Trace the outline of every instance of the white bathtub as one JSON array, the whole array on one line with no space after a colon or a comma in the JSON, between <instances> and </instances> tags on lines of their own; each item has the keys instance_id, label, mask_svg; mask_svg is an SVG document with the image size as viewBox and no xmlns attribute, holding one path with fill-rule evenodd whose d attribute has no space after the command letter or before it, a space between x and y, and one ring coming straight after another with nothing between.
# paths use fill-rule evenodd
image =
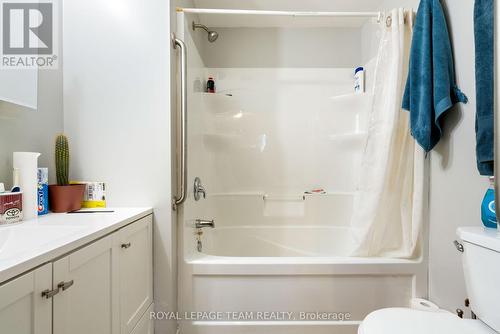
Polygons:
<instances>
[{"instance_id":1,"label":"white bathtub","mask_svg":"<svg viewBox=\"0 0 500 334\"><path fill-rule=\"evenodd\" d=\"M348 227L310 226L236 226L234 227L222 227L205 231L202 239L203 253L208 255L238 257L331 257L348 256L353 249Z\"/></svg>"},{"instance_id":2,"label":"white bathtub","mask_svg":"<svg viewBox=\"0 0 500 334\"><path fill-rule=\"evenodd\" d=\"M191 249L183 264L180 283L181 290L180 311L223 312L225 317L217 321L202 319L181 322L182 334L243 333L302 334L306 332L316 334L356 333L359 324L367 314L374 310L385 307L407 306L411 297L426 297L426 267L421 259L409 260L378 258L358 258L348 257L351 247L348 227L307 226L221 226L204 232L202 238L203 252L191 252L195 247L194 229L187 229L191 242L184 244ZM274 321L267 319L256 319L259 311L288 312L293 315ZM251 312L253 319L235 319L224 312ZM350 318L339 321L336 316L350 314ZM313 319L317 312L329 319Z\"/></svg>"}]
</instances>

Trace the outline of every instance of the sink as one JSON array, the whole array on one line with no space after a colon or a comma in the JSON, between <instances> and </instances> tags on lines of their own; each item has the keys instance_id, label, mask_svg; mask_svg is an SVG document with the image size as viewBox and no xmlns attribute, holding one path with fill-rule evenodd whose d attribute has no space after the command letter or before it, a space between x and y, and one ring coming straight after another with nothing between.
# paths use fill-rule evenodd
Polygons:
<instances>
[{"instance_id":1,"label":"sink","mask_svg":"<svg viewBox=\"0 0 500 334\"><path fill-rule=\"evenodd\" d=\"M35 251L41 247L70 237L87 227L81 226L70 226L30 225L15 225L17 226L3 227L0 228L0 261L9 259L13 257L21 255L26 252Z\"/></svg>"}]
</instances>

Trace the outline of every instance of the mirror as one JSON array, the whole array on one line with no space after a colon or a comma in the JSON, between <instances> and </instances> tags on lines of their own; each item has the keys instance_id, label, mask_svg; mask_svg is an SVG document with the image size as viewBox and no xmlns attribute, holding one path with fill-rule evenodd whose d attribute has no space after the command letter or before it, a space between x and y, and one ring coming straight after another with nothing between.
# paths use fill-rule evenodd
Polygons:
<instances>
[{"instance_id":1,"label":"mirror","mask_svg":"<svg viewBox=\"0 0 500 334\"><path fill-rule=\"evenodd\" d=\"M16 105L35 110L37 109L38 95L38 69L34 68L27 69L0 69L0 101L1 101ZM5 104L3 102L0 106L1 109L5 108Z\"/></svg>"}]
</instances>

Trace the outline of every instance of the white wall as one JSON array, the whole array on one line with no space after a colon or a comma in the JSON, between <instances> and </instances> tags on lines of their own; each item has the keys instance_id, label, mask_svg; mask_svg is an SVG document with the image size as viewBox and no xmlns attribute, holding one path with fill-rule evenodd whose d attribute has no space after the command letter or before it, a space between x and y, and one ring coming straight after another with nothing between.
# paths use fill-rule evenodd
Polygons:
<instances>
[{"instance_id":1,"label":"white wall","mask_svg":"<svg viewBox=\"0 0 500 334\"><path fill-rule=\"evenodd\" d=\"M362 60L360 39L362 31L358 28L217 28L209 27L219 32L219 37L215 43L209 43L206 38L206 33L202 30L196 30L195 35L203 35L202 46L198 42L206 67L316 67L355 67L360 65Z\"/></svg>"},{"instance_id":2,"label":"white wall","mask_svg":"<svg viewBox=\"0 0 500 334\"><path fill-rule=\"evenodd\" d=\"M430 243L429 256L430 266L429 270L430 300L453 312L457 308L463 308L463 302L466 296L460 255L451 242L456 239L455 231L458 226L481 225L480 216L480 205L488 184L487 179L479 176L476 168L475 155L475 130L474 126L475 108L474 46L473 29L473 8L474 0L455 1L451 0L441 0L448 15L448 22L455 55L455 67L458 85L469 98L469 105L459 105L449 112L445 122L445 136L440 143L431 154L430 181ZM387 9L398 7L413 8L417 11L419 0L386 0L380 8Z\"/></svg>"},{"instance_id":3,"label":"white wall","mask_svg":"<svg viewBox=\"0 0 500 334\"><path fill-rule=\"evenodd\" d=\"M480 205L485 192L488 187L488 180L484 177L480 177L476 167L475 144L475 113L476 109L473 20L473 8L474 0L464 0L460 1L446 0L442 2L447 9L449 20L449 25L455 56L455 66L458 85L469 98L469 105L459 105L451 111L445 127L446 137L436 149L431 158L430 229L430 296L436 302L451 310L458 308L463 308L463 301L466 296L460 255L451 243L456 238L455 231L458 226L480 226Z\"/></svg>"},{"instance_id":4,"label":"white wall","mask_svg":"<svg viewBox=\"0 0 500 334\"><path fill-rule=\"evenodd\" d=\"M143 1L136 0L110 1L89 0L85 1L66 1L64 8L64 103L65 111L64 128L72 143L72 178L90 180L101 180L107 182L107 198L109 206L154 206L155 236L155 301L157 311L171 311L176 309L176 256L175 229L171 221L171 149L170 126L170 10L168 1L152 0L145 5ZM157 322L157 333L175 333L176 322Z\"/></svg>"}]
</instances>

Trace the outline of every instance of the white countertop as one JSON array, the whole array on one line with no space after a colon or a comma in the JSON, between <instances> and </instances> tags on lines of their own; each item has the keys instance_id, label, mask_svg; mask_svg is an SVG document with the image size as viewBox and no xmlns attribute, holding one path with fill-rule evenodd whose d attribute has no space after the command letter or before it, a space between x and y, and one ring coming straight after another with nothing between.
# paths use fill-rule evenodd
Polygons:
<instances>
[{"instance_id":1,"label":"white countertop","mask_svg":"<svg viewBox=\"0 0 500 334\"><path fill-rule=\"evenodd\" d=\"M35 219L7 226L0 226L0 283L10 279L40 265L50 261L84 245L104 236L153 212L152 208L107 208L91 210L112 210L112 213L101 212L97 213L48 214Z\"/></svg>"}]
</instances>

